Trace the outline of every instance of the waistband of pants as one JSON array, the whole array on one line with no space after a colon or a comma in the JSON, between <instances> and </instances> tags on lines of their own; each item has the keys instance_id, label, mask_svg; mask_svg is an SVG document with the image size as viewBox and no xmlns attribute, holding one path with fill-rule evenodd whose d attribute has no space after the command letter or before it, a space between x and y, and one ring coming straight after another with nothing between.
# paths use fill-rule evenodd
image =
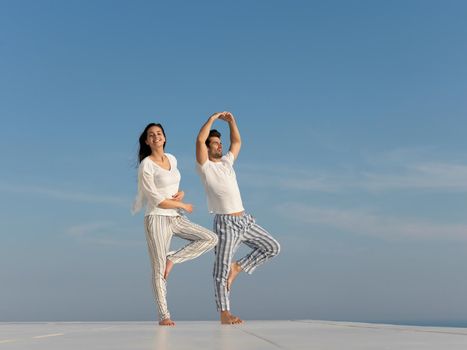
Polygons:
<instances>
[{"instance_id":1,"label":"waistband of pants","mask_svg":"<svg viewBox=\"0 0 467 350\"><path fill-rule=\"evenodd\" d=\"M220 217L243 217L249 215L249 214L244 211L241 212L233 214L215 214L215 216Z\"/></svg>"}]
</instances>

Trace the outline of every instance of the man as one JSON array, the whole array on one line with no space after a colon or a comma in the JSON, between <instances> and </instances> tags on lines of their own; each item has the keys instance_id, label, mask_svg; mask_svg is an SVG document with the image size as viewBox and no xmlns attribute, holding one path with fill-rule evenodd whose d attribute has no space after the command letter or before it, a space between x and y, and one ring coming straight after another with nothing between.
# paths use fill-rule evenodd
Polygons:
<instances>
[{"instance_id":1,"label":"man","mask_svg":"<svg viewBox=\"0 0 467 350\"><path fill-rule=\"evenodd\" d=\"M229 295L232 284L240 272L252 273L256 267L278 254L280 250L280 245L268 232L255 223L255 219L249 214L245 213L233 165L240 151L241 145L240 134L234 116L229 112L220 112L212 115L201 129L197 138L196 147L197 170L202 180L206 191L209 211L214 214L214 231L218 236L219 242L215 249L215 261L213 274L215 287L215 297L222 324L235 324L244 323L241 319L230 313ZM216 130L211 130L213 123L219 119L228 123L230 131L230 149L224 156L222 150L221 134ZM241 242L245 244L253 250L244 257L234 262L233 257Z\"/></svg>"}]
</instances>

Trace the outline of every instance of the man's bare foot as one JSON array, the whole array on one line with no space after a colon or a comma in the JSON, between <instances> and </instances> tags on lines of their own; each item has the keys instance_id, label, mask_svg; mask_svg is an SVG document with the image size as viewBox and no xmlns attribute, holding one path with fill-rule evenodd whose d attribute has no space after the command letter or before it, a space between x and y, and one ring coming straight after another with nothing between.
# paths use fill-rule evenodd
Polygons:
<instances>
[{"instance_id":1,"label":"man's bare foot","mask_svg":"<svg viewBox=\"0 0 467 350\"><path fill-rule=\"evenodd\" d=\"M232 262L227 282L227 289L229 292L234 281L238 275L242 270L241 266L236 262L234 262L233 264Z\"/></svg>"},{"instance_id":2,"label":"man's bare foot","mask_svg":"<svg viewBox=\"0 0 467 350\"><path fill-rule=\"evenodd\" d=\"M164 274L164 279L167 280L170 273L173 267L174 263L168 259L167 258L166 264L166 268Z\"/></svg>"},{"instance_id":3,"label":"man's bare foot","mask_svg":"<svg viewBox=\"0 0 467 350\"><path fill-rule=\"evenodd\" d=\"M231 324L229 325L236 324L242 324L243 322L243 320L242 320L236 316L232 315L229 311L225 310L227 311L221 311L220 314L220 318L221 324Z\"/></svg>"},{"instance_id":4,"label":"man's bare foot","mask_svg":"<svg viewBox=\"0 0 467 350\"><path fill-rule=\"evenodd\" d=\"M164 319L159 322L159 325L164 326L175 326L175 322L174 322L170 319Z\"/></svg>"}]
</instances>

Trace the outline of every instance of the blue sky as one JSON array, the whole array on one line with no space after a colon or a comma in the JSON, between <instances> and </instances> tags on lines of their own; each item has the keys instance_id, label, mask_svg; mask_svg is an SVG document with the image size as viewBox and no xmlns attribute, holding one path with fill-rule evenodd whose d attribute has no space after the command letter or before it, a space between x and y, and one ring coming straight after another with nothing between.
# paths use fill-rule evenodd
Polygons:
<instances>
[{"instance_id":1,"label":"blue sky","mask_svg":"<svg viewBox=\"0 0 467 350\"><path fill-rule=\"evenodd\" d=\"M151 320L156 318L142 215L131 216L129 210L136 188L137 137L148 122L162 122L167 132L167 151L177 156L187 200L196 206L190 219L209 228L212 224L201 183L194 170L194 141L199 128L213 111L229 110L236 116L244 142L236 167L245 206L282 244L282 254L250 276L240 276L232 296L233 311L248 319L319 319L450 324L466 324L467 204L466 97L467 86L466 3L462 1L176 1L168 3L149 1L0 1L0 153L2 168L0 175L0 321L36 321ZM213 252L188 263L176 266L169 285L169 306L175 320L216 319L211 277ZM228 129L220 122L216 126L227 137Z\"/></svg>"}]
</instances>

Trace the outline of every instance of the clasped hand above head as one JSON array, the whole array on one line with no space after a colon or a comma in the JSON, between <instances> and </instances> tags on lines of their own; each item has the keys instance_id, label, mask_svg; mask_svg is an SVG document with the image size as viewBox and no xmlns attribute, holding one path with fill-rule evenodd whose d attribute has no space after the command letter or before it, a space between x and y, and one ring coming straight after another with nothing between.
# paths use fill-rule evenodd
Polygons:
<instances>
[{"instance_id":1,"label":"clasped hand above head","mask_svg":"<svg viewBox=\"0 0 467 350\"><path fill-rule=\"evenodd\" d=\"M222 111L224 112L218 112L214 113L211 117L215 119L220 119L225 121L229 123L234 121L234 118L232 113L227 111Z\"/></svg>"}]
</instances>

